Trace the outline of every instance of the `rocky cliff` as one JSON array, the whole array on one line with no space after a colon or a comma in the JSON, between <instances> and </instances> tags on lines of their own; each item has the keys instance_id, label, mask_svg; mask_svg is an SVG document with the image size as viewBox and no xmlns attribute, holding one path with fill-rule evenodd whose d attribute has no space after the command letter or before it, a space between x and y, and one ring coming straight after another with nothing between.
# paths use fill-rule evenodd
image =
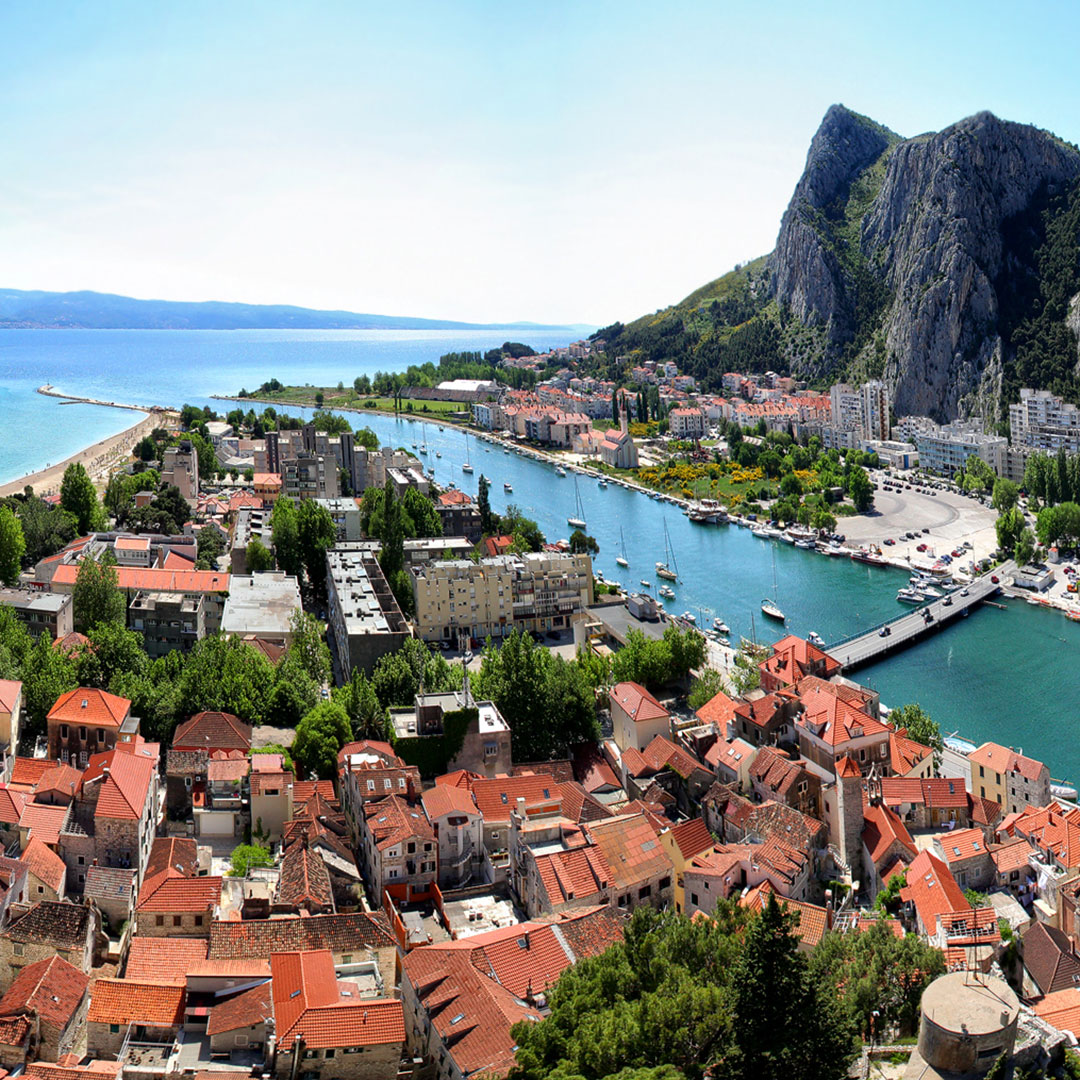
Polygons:
<instances>
[{"instance_id":1,"label":"rocky cliff","mask_svg":"<svg viewBox=\"0 0 1080 1080\"><path fill-rule=\"evenodd\" d=\"M1077 334L1080 329L1080 151L1046 131L979 113L937 133L906 139L838 104L829 109L811 143L804 170L782 220L774 252L715 281L681 303L634 323L600 331L621 354L675 358L709 385L725 370L785 369L821 384L843 377L884 376L890 384L898 413L927 414L941 420L978 411L1000 418L1020 385L1037 385L1080 399Z\"/></svg>"},{"instance_id":2,"label":"rocky cliff","mask_svg":"<svg viewBox=\"0 0 1080 1080\"><path fill-rule=\"evenodd\" d=\"M1080 152L1043 131L981 113L933 135L890 143L862 117L834 105L811 144L806 168L783 220L776 248L770 259L772 296L804 324L826 326L825 367L834 367L851 345L864 352L873 333L883 335L886 377L892 386L897 412L952 417L981 398L989 405L997 400L1010 342L1002 337L1000 292L1016 293L1014 278L1038 273L1009 242L1010 224L1031 218L1028 228L1040 231L1037 209L1080 179ZM877 311L858 312L849 298L860 271L886 292ZM867 204L853 207L846 192L876 163L880 163L880 177ZM842 216L857 230L850 240L859 250L837 255L835 221Z\"/></svg>"}]
</instances>

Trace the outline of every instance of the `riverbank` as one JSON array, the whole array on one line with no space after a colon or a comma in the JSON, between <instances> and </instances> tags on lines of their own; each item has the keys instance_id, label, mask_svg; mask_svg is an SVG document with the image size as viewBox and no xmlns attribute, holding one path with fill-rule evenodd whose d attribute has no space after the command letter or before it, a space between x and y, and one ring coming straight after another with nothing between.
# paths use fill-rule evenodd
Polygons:
<instances>
[{"instance_id":1,"label":"riverbank","mask_svg":"<svg viewBox=\"0 0 1080 1080\"><path fill-rule=\"evenodd\" d=\"M135 445L156 427L163 426L166 417L175 418L175 414L142 412L142 418L123 431L93 444L55 464L0 485L0 497L21 493L29 484L39 496L59 493L64 472L69 465L76 462L82 463L97 487L104 487L110 470L130 457Z\"/></svg>"}]
</instances>

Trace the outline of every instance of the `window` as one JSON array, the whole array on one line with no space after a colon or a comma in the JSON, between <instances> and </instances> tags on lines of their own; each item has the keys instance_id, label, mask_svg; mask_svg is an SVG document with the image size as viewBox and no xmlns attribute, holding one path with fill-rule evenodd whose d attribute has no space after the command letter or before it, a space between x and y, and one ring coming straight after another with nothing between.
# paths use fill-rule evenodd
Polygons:
<instances>
[{"instance_id":1,"label":"window","mask_svg":"<svg viewBox=\"0 0 1080 1080\"><path fill-rule=\"evenodd\" d=\"M173 918L173 927L180 927L182 924L182 916L174 915Z\"/></svg>"},{"instance_id":2,"label":"window","mask_svg":"<svg viewBox=\"0 0 1080 1080\"><path fill-rule=\"evenodd\" d=\"M164 927L164 915L157 915L155 919L155 925L159 927Z\"/></svg>"},{"instance_id":3,"label":"window","mask_svg":"<svg viewBox=\"0 0 1080 1080\"><path fill-rule=\"evenodd\" d=\"M670 877L663 877L658 884L658 889L663 890L669 888L671 884L671 880Z\"/></svg>"},{"instance_id":4,"label":"window","mask_svg":"<svg viewBox=\"0 0 1080 1080\"><path fill-rule=\"evenodd\" d=\"M86 734L87 730L85 726L80 726L79 731L79 735L80 741L86 741Z\"/></svg>"},{"instance_id":5,"label":"window","mask_svg":"<svg viewBox=\"0 0 1080 1080\"><path fill-rule=\"evenodd\" d=\"M105 731L101 728L97 728L97 742L104 742L105 738Z\"/></svg>"},{"instance_id":6,"label":"window","mask_svg":"<svg viewBox=\"0 0 1080 1080\"><path fill-rule=\"evenodd\" d=\"M980 779L985 777L985 770L984 766L980 765L979 770Z\"/></svg>"},{"instance_id":7,"label":"window","mask_svg":"<svg viewBox=\"0 0 1080 1080\"><path fill-rule=\"evenodd\" d=\"M13 954L20 957L24 955L24 945L21 943L13 943Z\"/></svg>"},{"instance_id":8,"label":"window","mask_svg":"<svg viewBox=\"0 0 1080 1080\"><path fill-rule=\"evenodd\" d=\"M67 739L69 734L68 724L61 724L60 727L60 735L61 739Z\"/></svg>"},{"instance_id":9,"label":"window","mask_svg":"<svg viewBox=\"0 0 1080 1080\"><path fill-rule=\"evenodd\" d=\"M45 890L43 886L39 885L37 888L37 891L39 895L43 895Z\"/></svg>"},{"instance_id":10,"label":"window","mask_svg":"<svg viewBox=\"0 0 1080 1080\"><path fill-rule=\"evenodd\" d=\"M343 964L347 965L352 963L352 954L343 954L342 961Z\"/></svg>"},{"instance_id":11,"label":"window","mask_svg":"<svg viewBox=\"0 0 1080 1080\"><path fill-rule=\"evenodd\" d=\"M197 927L202 927L204 918L202 915L196 915L194 918L194 925Z\"/></svg>"},{"instance_id":12,"label":"window","mask_svg":"<svg viewBox=\"0 0 1080 1080\"><path fill-rule=\"evenodd\" d=\"M691 903L696 906L698 905L698 895L695 893L691 893Z\"/></svg>"},{"instance_id":13,"label":"window","mask_svg":"<svg viewBox=\"0 0 1080 1080\"><path fill-rule=\"evenodd\" d=\"M638 895L639 899L643 899L647 898L651 896L651 885L646 885L639 889Z\"/></svg>"},{"instance_id":14,"label":"window","mask_svg":"<svg viewBox=\"0 0 1080 1080\"><path fill-rule=\"evenodd\" d=\"M109 1029L110 1027L110 1032L114 1034L119 1033L120 1029L120 1024L110 1024Z\"/></svg>"},{"instance_id":15,"label":"window","mask_svg":"<svg viewBox=\"0 0 1080 1080\"><path fill-rule=\"evenodd\" d=\"M325 1059L333 1059L335 1056L336 1050L331 1048L332 1049L326 1049L325 1054Z\"/></svg>"}]
</instances>

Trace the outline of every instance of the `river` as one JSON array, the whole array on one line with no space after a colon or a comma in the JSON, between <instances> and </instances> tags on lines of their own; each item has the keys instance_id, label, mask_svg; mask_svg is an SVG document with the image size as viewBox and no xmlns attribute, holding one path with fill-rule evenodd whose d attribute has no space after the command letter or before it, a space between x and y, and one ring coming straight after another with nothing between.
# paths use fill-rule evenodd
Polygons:
<instances>
[{"instance_id":1,"label":"river","mask_svg":"<svg viewBox=\"0 0 1080 1080\"><path fill-rule=\"evenodd\" d=\"M772 594L774 558L777 602L787 616L786 630L804 636L811 630L834 642L902 612L894 593L907 579L905 572L826 557L779 542L759 539L743 528L692 524L679 508L611 484L601 489L595 478L576 477L588 531L601 546L594 565L607 578L636 589L643 578L658 587L654 563L664 559L665 522L681 578L665 607L674 614L689 610L706 627L719 615L731 628L733 641L756 632L757 640L776 640L784 631L761 615L760 600ZM888 707L917 701L939 722L946 734L957 730L976 743L991 740L1011 745L1047 763L1056 778L1080 779L1080 746L1069 733L1080 709L1080 682L1075 673L1080 624L1019 601L1004 601L1006 610L986 606L919 644L855 673L855 679L878 690ZM434 468L437 482L451 482L475 496L481 472L489 478L491 503L498 511L515 502L552 540L569 536L567 517L575 514L575 476L558 477L553 467L468 436L473 475L460 471L466 452L466 434L452 427L386 416L355 417L353 423L370 425L382 442L411 449L413 441L429 446L425 464ZM624 538L629 569L614 562Z\"/></svg>"}]
</instances>

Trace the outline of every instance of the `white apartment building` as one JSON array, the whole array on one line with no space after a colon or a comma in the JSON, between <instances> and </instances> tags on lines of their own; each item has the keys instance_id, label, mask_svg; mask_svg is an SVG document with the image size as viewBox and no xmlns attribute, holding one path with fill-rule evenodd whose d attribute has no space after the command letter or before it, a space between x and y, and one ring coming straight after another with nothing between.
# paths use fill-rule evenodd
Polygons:
<instances>
[{"instance_id":1,"label":"white apartment building","mask_svg":"<svg viewBox=\"0 0 1080 1080\"><path fill-rule=\"evenodd\" d=\"M1071 454L1080 453L1080 408L1047 391L1024 388L1020 390L1020 401L1008 407L1012 441L1014 445L1055 453L1060 448Z\"/></svg>"},{"instance_id":2,"label":"white apartment building","mask_svg":"<svg viewBox=\"0 0 1080 1080\"><path fill-rule=\"evenodd\" d=\"M951 477L962 469L970 458L978 456L996 472L1001 473L1005 470L1008 447L1008 440L1002 436L983 434L980 418L964 421L958 420L938 428L934 431L919 433L916 438L920 467Z\"/></svg>"},{"instance_id":3,"label":"white apartment building","mask_svg":"<svg viewBox=\"0 0 1080 1080\"><path fill-rule=\"evenodd\" d=\"M841 448L857 448L860 439L888 440L890 433L890 400L888 386L882 380L871 380L856 388L844 383L831 386L830 394L832 439L825 444ZM859 438L854 441L844 439L840 433L853 432Z\"/></svg>"}]
</instances>

